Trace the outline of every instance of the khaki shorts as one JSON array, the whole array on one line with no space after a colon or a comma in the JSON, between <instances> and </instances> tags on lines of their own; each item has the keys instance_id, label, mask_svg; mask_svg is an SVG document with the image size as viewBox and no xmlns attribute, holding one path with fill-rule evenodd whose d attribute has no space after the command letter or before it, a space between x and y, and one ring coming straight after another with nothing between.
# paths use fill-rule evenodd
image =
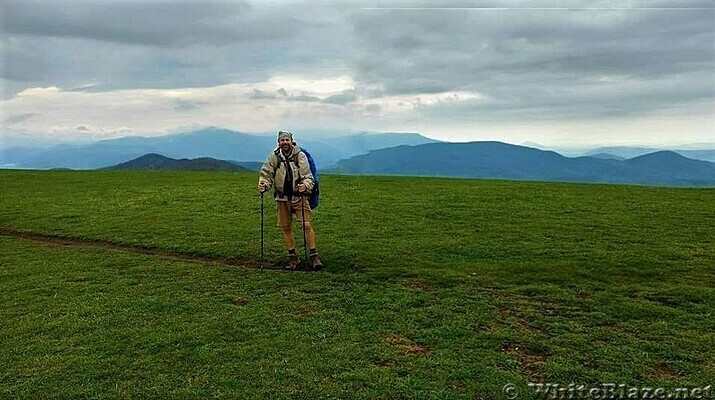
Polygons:
<instances>
[{"instance_id":1,"label":"khaki shorts","mask_svg":"<svg viewBox=\"0 0 715 400\"><path fill-rule=\"evenodd\" d=\"M290 226L293 220L291 215L295 213L297 221L302 223L303 219L303 212L304 212L306 222L310 222L312 212L306 197L302 197L297 201L276 201L277 208L278 224L279 227L285 227ZM304 211L300 211L302 206Z\"/></svg>"}]
</instances>

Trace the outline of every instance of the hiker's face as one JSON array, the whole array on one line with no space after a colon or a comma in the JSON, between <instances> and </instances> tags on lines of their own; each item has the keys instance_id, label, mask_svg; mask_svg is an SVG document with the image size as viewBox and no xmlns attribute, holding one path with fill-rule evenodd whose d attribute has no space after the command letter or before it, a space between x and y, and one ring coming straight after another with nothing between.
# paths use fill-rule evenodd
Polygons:
<instances>
[{"instance_id":1,"label":"hiker's face","mask_svg":"<svg viewBox=\"0 0 715 400\"><path fill-rule=\"evenodd\" d=\"M279 145L282 150L286 152L288 152L292 147L292 141L291 139L287 137L284 137L279 140Z\"/></svg>"}]
</instances>

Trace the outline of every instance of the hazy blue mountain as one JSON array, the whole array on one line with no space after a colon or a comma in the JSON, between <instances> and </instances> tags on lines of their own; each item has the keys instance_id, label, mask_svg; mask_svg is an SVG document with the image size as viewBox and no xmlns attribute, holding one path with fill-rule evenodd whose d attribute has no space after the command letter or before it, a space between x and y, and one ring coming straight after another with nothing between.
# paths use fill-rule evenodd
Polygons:
<instances>
[{"instance_id":1,"label":"hazy blue mountain","mask_svg":"<svg viewBox=\"0 0 715 400\"><path fill-rule=\"evenodd\" d=\"M624 160L625 158L612 154L608 153L596 153L594 154L589 154L588 157L599 159L612 160Z\"/></svg>"},{"instance_id":2,"label":"hazy blue mountain","mask_svg":"<svg viewBox=\"0 0 715 400\"><path fill-rule=\"evenodd\" d=\"M583 155L592 156L603 153L613 155L624 159L628 159L656 152L663 151L663 149L650 148L644 147L615 146L613 147L600 147L587 152ZM715 162L715 150L711 149L671 149L669 150L688 158L713 162Z\"/></svg>"},{"instance_id":3,"label":"hazy blue mountain","mask_svg":"<svg viewBox=\"0 0 715 400\"><path fill-rule=\"evenodd\" d=\"M696 177L701 176L706 178L709 174L713 174L715 167L715 163L699 160L695 160L687 158L673 151L659 151L661 152L652 153L626 160L623 163L633 168L639 168L645 171L652 172L657 172L661 177L665 177L672 181L681 177Z\"/></svg>"},{"instance_id":4,"label":"hazy blue mountain","mask_svg":"<svg viewBox=\"0 0 715 400\"><path fill-rule=\"evenodd\" d=\"M323 142L338 149L345 149L352 153L351 156L368 153L370 151L378 149L406 145L413 146L428 143L438 142L439 141L427 138L417 133L370 133L365 132L352 135L335 137L327 140L323 140ZM306 146L317 141L311 140ZM348 157L339 157L342 159Z\"/></svg>"},{"instance_id":5,"label":"hazy blue mountain","mask_svg":"<svg viewBox=\"0 0 715 400\"><path fill-rule=\"evenodd\" d=\"M191 159L176 159L170 158L154 153L150 153L137 158L117 165L104 168L106 170L133 171L157 170L168 171L248 171L248 170L232 162L206 157Z\"/></svg>"},{"instance_id":6,"label":"hazy blue mountain","mask_svg":"<svg viewBox=\"0 0 715 400\"><path fill-rule=\"evenodd\" d=\"M651 153L663 150L661 149L641 147L617 146L612 146L610 147L602 147L596 148L583 154L587 156L591 156L594 154L599 154L603 153L612 155L617 156L623 159L628 159Z\"/></svg>"},{"instance_id":7,"label":"hazy blue mountain","mask_svg":"<svg viewBox=\"0 0 715 400\"><path fill-rule=\"evenodd\" d=\"M684 156L688 158L706 161L715 162L715 150L674 150L675 152Z\"/></svg>"},{"instance_id":8,"label":"hazy blue mountain","mask_svg":"<svg viewBox=\"0 0 715 400\"><path fill-rule=\"evenodd\" d=\"M673 152L658 152L628 160L606 160L589 157L568 158L554 152L496 142L473 142L469 143L436 143L413 146L401 146L373 151L367 154L340 161L334 171L342 173L470 177L529 180L588 182L603 182L709 186L715 185L715 163L688 159Z\"/></svg>"},{"instance_id":9,"label":"hazy blue mountain","mask_svg":"<svg viewBox=\"0 0 715 400\"><path fill-rule=\"evenodd\" d=\"M252 162L248 161L244 162L240 162L232 161L233 163L242 167L250 171L258 172L262 166L263 162Z\"/></svg>"},{"instance_id":10,"label":"hazy blue mountain","mask_svg":"<svg viewBox=\"0 0 715 400\"><path fill-rule=\"evenodd\" d=\"M48 146L29 147L25 146L4 148L0 149L0 167L20 167L27 160L42 158L43 154L47 153L51 148L53 152L61 152L73 149L78 149L84 145L78 144L70 144L64 143ZM26 166L30 168L38 168L40 167Z\"/></svg>"},{"instance_id":11,"label":"hazy blue mountain","mask_svg":"<svg viewBox=\"0 0 715 400\"><path fill-rule=\"evenodd\" d=\"M276 137L272 135L257 135L238 132L224 129L209 128L202 130L156 137L125 137L117 139L105 140L85 145L63 145L40 150L5 151L0 153L0 164L22 168L55 168L60 167L80 169L94 169L116 164L133 159L148 153L160 153L172 159L206 157L244 162L262 162L271 150L276 147ZM330 138L299 140L299 145L308 149L322 169L332 165L339 160L380 148L404 144L421 144L435 141L416 134L399 134L395 133L375 134L362 133L353 135Z\"/></svg>"},{"instance_id":12,"label":"hazy blue mountain","mask_svg":"<svg viewBox=\"0 0 715 400\"><path fill-rule=\"evenodd\" d=\"M30 159L46 151L46 149L42 148L14 147L0 149L0 167L5 168L9 168L16 167L17 165L25 160Z\"/></svg>"}]
</instances>

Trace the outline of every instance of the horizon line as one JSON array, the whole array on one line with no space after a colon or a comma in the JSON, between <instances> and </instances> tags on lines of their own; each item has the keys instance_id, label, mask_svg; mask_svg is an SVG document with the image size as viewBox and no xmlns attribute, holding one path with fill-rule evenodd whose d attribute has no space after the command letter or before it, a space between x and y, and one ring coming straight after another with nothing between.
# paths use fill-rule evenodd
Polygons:
<instances>
[{"instance_id":1,"label":"horizon line","mask_svg":"<svg viewBox=\"0 0 715 400\"><path fill-rule=\"evenodd\" d=\"M715 10L715 7L363 7L362 10L492 10L496 11L519 10L629 10Z\"/></svg>"}]
</instances>

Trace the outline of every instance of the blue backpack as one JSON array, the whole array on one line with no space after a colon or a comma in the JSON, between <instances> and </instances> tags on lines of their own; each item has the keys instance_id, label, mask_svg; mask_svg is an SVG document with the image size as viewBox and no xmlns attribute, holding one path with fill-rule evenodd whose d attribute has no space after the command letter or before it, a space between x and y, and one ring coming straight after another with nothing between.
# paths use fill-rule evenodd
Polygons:
<instances>
[{"instance_id":1,"label":"blue backpack","mask_svg":"<svg viewBox=\"0 0 715 400\"><path fill-rule=\"evenodd\" d=\"M314 186L311 192L309 199L309 203L311 210L316 209L319 205L319 199L320 191L319 178L316 164L313 158L309 152L306 149L302 148L299 150L305 154L309 164L309 167L314 179ZM295 166L299 168L301 167L298 163L298 158L297 155L294 159ZM278 155L278 151L275 151L276 155Z\"/></svg>"},{"instance_id":2,"label":"blue backpack","mask_svg":"<svg viewBox=\"0 0 715 400\"><path fill-rule=\"evenodd\" d=\"M309 200L309 204L311 209L316 209L319 205L319 197L320 191L319 178L316 164L313 158L309 152L302 147L300 151L304 153L309 163L309 167L314 179L314 186L311 192ZM296 157L296 164L298 167L298 157Z\"/></svg>"}]
</instances>

